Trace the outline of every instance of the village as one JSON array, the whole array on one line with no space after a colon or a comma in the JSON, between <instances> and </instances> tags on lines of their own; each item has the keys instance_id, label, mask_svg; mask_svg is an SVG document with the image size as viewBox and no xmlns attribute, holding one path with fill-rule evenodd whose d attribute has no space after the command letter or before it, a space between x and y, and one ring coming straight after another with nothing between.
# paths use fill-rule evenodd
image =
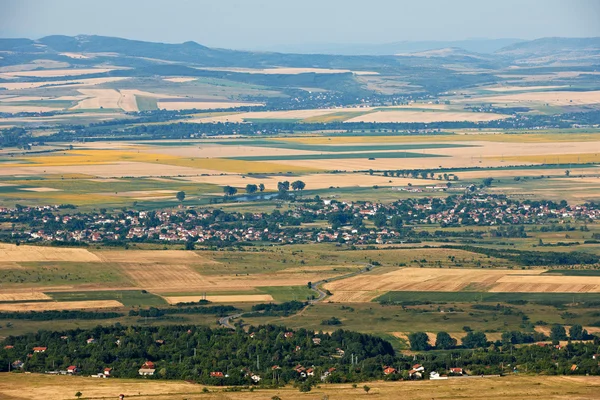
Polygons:
<instances>
[{"instance_id":1,"label":"village","mask_svg":"<svg viewBox=\"0 0 600 400\"><path fill-rule=\"evenodd\" d=\"M561 231L574 230L569 224L576 222L587 224L600 219L600 207L593 203L572 206L563 201L559 203L548 201L517 201L494 195L462 195L445 198L427 198L400 200L390 204L371 202L342 202L331 199L295 203L292 209L282 212L276 209L272 214L228 212L217 209L184 208L154 211L137 211L131 210L109 213L103 210L93 213L70 213L60 206L0 208L0 221L11 228L5 233L12 241L67 243L126 243L130 242L185 243L189 242L201 245L214 245L231 242L263 242L283 244L302 243L337 242L351 244L389 244L427 238L430 233L417 232L413 229L420 226L461 227L485 226L490 227L506 227L496 231L508 237L525 237L524 230L519 225L550 224L550 229ZM482 233L472 233L474 237Z\"/></svg>"}]
</instances>

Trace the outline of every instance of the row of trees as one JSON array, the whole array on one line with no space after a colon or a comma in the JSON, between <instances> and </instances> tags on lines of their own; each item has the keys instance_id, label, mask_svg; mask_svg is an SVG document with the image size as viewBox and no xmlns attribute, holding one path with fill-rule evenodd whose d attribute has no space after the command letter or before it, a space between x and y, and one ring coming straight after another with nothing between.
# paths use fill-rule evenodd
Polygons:
<instances>
[{"instance_id":1,"label":"row of trees","mask_svg":"<svg viewBox=\"0 0 600 400\"><path fill-rule=\"evenodd\" d=\"M524 333L517 331L503 332L500 345L510 345L531 343L543 341L550 339L555 344L561 341L572 340L589 340L594 338L581 325L577 324L570 327L568 336L564 326L555 323L551 328L549 337L539 332ZM424 351L433 349L440 350L448 350L458 348L458 341L447 333L442 331L437 334L434 345L431 345L429 337L426 332L416 332L412 333L408 336L411 350L418 351ZM462 347L470 349L487 347L491 344L488 340L484 332L472 331L465 326L466 334L461 340Z\"/></svg>"},{"instance_id":2,"label":"row of trees","mask_svg":"<svg viewBox=\"0 0 600 400\"><path fill-rule=\"evenodd\" d=\"M294 191L300 191L305 189L306 185L303 181L297 180L291 183L288 181L278 182L277 189L279 193L286 193L290 190L290 186ZM246 184L245 190L247 194L253 194L259 192L264 192L266 186L262 183L258 184ZM238 189L229 185L225 185L223 191L225 196L233 196L238 193Z\"/></svg>"}]
</instances>

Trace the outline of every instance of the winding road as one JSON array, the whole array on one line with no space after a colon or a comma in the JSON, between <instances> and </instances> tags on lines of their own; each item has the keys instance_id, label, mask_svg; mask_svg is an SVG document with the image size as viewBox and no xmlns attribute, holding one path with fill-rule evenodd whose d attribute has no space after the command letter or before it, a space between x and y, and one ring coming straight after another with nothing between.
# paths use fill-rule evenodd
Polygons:
<instances>
[{"instance_id":1,"label":"winding road","mask_svg":"<svg viewBox=\"0 0 600 400\"><path fill-rule=\"evenodd\" d=\"M327 292L321 288L321 285L332 281L349 278L358 275L371 271L375 267L372 265L367 263L361 270L347 274L332 278L319 281L311 284L310 289L317 293L317 297L313 299L308 301L307 307L322 301L327 297ZM231 329L235 329L231 322L231 321L240 317L247 312L241 312L233 314L222 317L218 320L219 325L223 327Z\"/></svg>"}]
</instances>

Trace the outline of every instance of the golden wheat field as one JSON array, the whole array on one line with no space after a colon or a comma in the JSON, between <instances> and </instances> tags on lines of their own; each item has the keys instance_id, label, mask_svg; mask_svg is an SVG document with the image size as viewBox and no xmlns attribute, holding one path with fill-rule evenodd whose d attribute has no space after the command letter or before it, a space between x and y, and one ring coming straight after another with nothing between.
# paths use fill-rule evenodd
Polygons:
<instances>
[{"instance_id":1,"label":"golden wheat field","mask_svg":"<svg viewBox=\"0 0 600 400\"><path fill-rule=\"evenodd\" d=\"M32 292L25 292L3 293L5 292L0 293L0 302L21 302L43 300L51 300L51 297L42 292L30 291Z\"/></svg>"},{"instance_id":2,"label":"golden wheat field","mask_svg":"<svg viewBox=\"0 0 600 400\"><path fill-rule=\"evenodd\" d=\"M385 111L379 111L362 115L346 120L345 122L393 123L429 122L441 122L464 121L480 122L487 121L506 119L508 116L499 114L466 112L443 112L405 111L397 111L387 110Z\"/></svg>"},{"instance_id":3,"label":"golden wheat field","mask_svg":"<svg viewBox=\"0 0 600 400\"><path fill-rule=\"evenodd\" d=\"M473 101L497 104L547 104L555 106L583 105L596 104L600 103L600 91L588 91L584 92L574 91L546 91L542 92L533 92L484 97L479 97L475 99L470 99L458 100L462 102L473 102Z\"/></svg>"},{"instance_id":4,"label":"golden wheat field","mask_svg":"<svg viewBox=\"0 0 600 400\"><path fill-rule=\"evenodd\" d=\"M25 77L38 77L42 78L47 77L57 77L96 74L109 72L115 70L115 68L75 68L73 69L43 69L39 70L25 71L5 72L0 74L0 77L4 78Z\"/></svg>"},{"instance_id":5,"label":"golden wheat field","mask_svg":"<svg viewBox=\"0 0 600 400\"><path fill-rule=\"evenodd\" d=\"M378 75L378 72L368 71L356 71L344 69L311 68L282 67L274 68L257 69L255 68L212 68L206 67L204 68L198 68L204 70L226 71L235 72L240 72L254 74L271 74L292 75L308 73L323 74L328 74L351 73L358 75Z\"/></svg>"},{"instance_id":6,"label":"golden wheat field","mask_svg":"<svg viewBox=\"0 0 600 400\"><path fill-rule=\"evenodd\" d=\"M167 296L163 298L170 304L193 302L197 302L203 299L216 303L224 303L261 302L271 302L275 299L270 295L254 294L242 294L238 295L218 295L196 296Z\"/></svg>"},{"instance_id":7,"label":"golden wheat field","mask_svg":"<svg viewBox=\"0 0 600 400\"><path fill-rule=\"evenodd\" d=\"M0 263L11 262L26 262L49 261L61 261L84 262L99 262L100 260L97 256L85 249L32 246L22 245L18 246L11 244L0 243Z\"/></svg>"},{"instance_id":8,"label":"golden wheat field","mask_svg":"<svg viewBox=\"0 0 600 400\"><path fill-rule=\"evenodd\" d=\"M258 389L253 391L225 392L223 387L208 387L208 393L202 393L205 386L181 381L175 381L131 379L98 379L76 376L53 376L37 374L20 374L0 373L0 396L6 400L26 400L44 398L55 400L69 400L74 398L74 391L81 391L83 398L100 399L117 399L119 394L125 394L125 399L154 400L178 399L199 400L263 400L278 397L282 399L321 399L326 396L330 399L388 399L405 398L417 400L446 399L454 399L487 400L491 398L528 400L532 399L545 400L582 400L597 399L597 393L600 388L600 378L593 376L531 376L527 375L515 376L463 379L452 379L445 381L433 381L369 382L370 391L367 395L360 387L354 389L351 384L324 384L314 387L310 393L299 393L297 388L290 386L274 389Z\"/></svg>"},{"instance_id":9,"label":"golden wheat field","mask_svg":"<svg viewBox=\"0 0 600 400\"><path fill-rule=\"evenodd\" d=\"M123 304L115 300L91 300L87 301L72 301L50 302L33 302L29 303L25 302L13 303L0 303L0 311L16 311L20 312L31 311L44 311L67 310L92 309L111 308L118 308L123 307Z\"/></svg>"}]
</instances>

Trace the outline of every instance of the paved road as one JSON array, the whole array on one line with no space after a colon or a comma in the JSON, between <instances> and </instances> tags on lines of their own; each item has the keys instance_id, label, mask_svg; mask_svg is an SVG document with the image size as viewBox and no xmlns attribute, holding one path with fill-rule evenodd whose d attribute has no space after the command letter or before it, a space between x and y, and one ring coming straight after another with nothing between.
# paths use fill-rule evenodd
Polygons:
<instances>
[{"instance_id":1,"label":"paved road","mask_svg":"<svg viewBox=\"0 0 600 400\"><path fill-rule=\"evenodd\" d=\"M327 292L320 287L325 283L330 282L336 280L344 279L368 272L373 268L373 265L368 264L359 271L355 272L329 279L316 282L311 284L311 289L317 293L317 297L313 299L308 301L309 305L315 304L323 300L327 297ZM241 317L245 312L238 313L225 316L219 319L219 325L231 329L236 329L231 323L232 319L233 320Z\"/></svg>"}]
</instances>

